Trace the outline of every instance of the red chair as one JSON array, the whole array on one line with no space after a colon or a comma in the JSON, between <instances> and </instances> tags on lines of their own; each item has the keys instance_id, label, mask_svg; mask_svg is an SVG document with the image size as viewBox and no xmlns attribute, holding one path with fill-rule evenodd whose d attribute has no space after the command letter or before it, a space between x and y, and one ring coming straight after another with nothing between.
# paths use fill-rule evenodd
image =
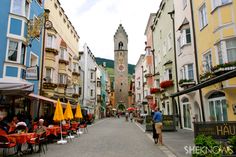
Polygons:
<instances>
[{"instance_id":1,"label":"red chair","mask_svg":"<svg viewBox=\"0 0 236 157\"><path fill-rule=\"evenodd\" d=\"M7 132L4 130L0 128L0 135L7 135Z\"/></svg>"},{"instance_id":2,"label":"red chair","mask_svg":"<svg viewBox=\"0 0 236 157\"><path fill-rule=\"evenodd\" d=\"M0 135L0 148L3 148L3 156L6 156L7 154L6 149L9 151L10 148L12 148L16 147L16 142L12 140L6 136L2 135Z\"/></svg>"},{"instance_id":3,"label":"red chair","mask_svg":"<svg viewBox=\"0 0 236 157\"><path fill-rule=\"evenodd\" d=\"M79 128L84 130L85 133L85 130L87 134L88 132L87 124L85 122L83 125L82 123L79 127Z\"/></svg>"}]
</instances>

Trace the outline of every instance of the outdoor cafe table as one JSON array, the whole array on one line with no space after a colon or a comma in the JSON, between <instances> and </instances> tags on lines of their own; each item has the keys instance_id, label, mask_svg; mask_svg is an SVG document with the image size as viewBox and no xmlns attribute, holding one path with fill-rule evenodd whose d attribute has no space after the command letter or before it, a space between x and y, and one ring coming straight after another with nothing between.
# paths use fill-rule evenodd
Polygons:
<instances>
[{"instance_id":1,"label":"outdoor cafe table","mask_svg":"<svg viewBox=\"0 0 236 157\"><path fill-rule=\"evenodd\" d=\"M58 126L54 126L52 127L48 127L47 130L51 136L52 135L57 136L57 135L60 131L60 127Z\"/></svg>"},{"instance_id":2,"label":"outdoor cafe table","mask_svg":"<svg viewBox=\"0 0 236 157\"><path fill-rule=\"evenodd\" d=\"M17 153L21 152L22 153L21 147L23 143L24 144L28 142L26 141L28 141L32 138L36 138L37 136L37 134L35 133L15 133L13 134L8 134L7 137L12 140L15 141L16 141L17 145L18 145L17 148Z\"/></svg>"}]
</instances>

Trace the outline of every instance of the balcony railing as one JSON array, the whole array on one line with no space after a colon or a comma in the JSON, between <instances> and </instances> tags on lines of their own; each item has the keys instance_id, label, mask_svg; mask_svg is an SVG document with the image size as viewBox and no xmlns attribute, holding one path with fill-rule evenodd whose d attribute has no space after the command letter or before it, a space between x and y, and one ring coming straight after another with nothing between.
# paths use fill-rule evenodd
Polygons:
<instances>
[{"instance_id":1,"label":"balcony railing","mask_svg":"<svg viewBox=\"0 0 236 157\"><path fill-rule=\"evenodd\" d=\"M190 79L190 80L187 79L183 79L179 81L179 84L181 88L188 88L196 84L196 82L195 81Z\"/></svg>"},{"instance_id":2,"label":"balcony railing","mask_svg":"<svg viewBox=\"0 0 236 157\"><path fill-rule=\"evenodd\" d=\"M53 53L54 55L58 55L59 51L55 48L50 47L46 47L45 50L45 51L49 53Z\"/></svg>"}]
</instances>

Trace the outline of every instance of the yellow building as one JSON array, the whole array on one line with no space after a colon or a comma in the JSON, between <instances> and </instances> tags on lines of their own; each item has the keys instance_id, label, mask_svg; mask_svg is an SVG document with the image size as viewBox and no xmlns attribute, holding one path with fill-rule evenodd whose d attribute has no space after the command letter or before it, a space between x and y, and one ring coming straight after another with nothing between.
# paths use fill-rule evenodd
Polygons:
<instances>
[{"instance_id":1,"label":"yellow building","mask_svg":"<svg viewBox=\"0 0 236 157\"><path fill-rule=\"evenodd\" d=\"M195 27L198 57L199 71L201 75L200 78L202 82L212 79L236 68L236 5L236 1L230 0L193 0L193 7ZM232 78L225 81L214 84L204 88L202 88L204 105L205 117L206 121L235 121L236 119L235 107L236 101L235 97L236 93L236 78Z\"/></svg>"},{"instance_id":2,"label":"yellow building","mask_svg":"<svg viewBox=\"0 0 236 157\"><path fill-rule=\"evenodd\" d=\"M43 95L56 100L56 99L60 98L62 102L67 102L69 99L72 104L77 104L80 93L79 90L80 89L79 84L79 78L80 74L79 67L79 51L78 47L79 43L79 37L74 27L68 18L60 4L59 0L51 0L49 1L45 1L45 9L50 10L49 17L50 22L45 22L50 27L46 30L45 37L45 51L43 77ZM48 105L44 105L44 112L48 112L47 109L49 108Z\"/></svg>"}]
</instances>

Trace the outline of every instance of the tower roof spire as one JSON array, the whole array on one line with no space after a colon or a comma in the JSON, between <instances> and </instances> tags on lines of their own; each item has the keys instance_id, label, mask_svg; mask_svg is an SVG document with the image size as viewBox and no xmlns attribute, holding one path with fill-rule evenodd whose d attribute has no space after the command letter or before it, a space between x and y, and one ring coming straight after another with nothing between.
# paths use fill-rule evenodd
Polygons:
<instances>
[{"instance_id":1,"label":"tower roof spire","mask_svg":"<svg viewBox=\"0 0 236 157\"><path fill-rule=\"evenodd\" d=\"M118 33L123 33L128 39L128 36L122 24L120 23L117 30L116 31L115 35L113 36L117 36Z\"/></svg>"}]
</instances>

